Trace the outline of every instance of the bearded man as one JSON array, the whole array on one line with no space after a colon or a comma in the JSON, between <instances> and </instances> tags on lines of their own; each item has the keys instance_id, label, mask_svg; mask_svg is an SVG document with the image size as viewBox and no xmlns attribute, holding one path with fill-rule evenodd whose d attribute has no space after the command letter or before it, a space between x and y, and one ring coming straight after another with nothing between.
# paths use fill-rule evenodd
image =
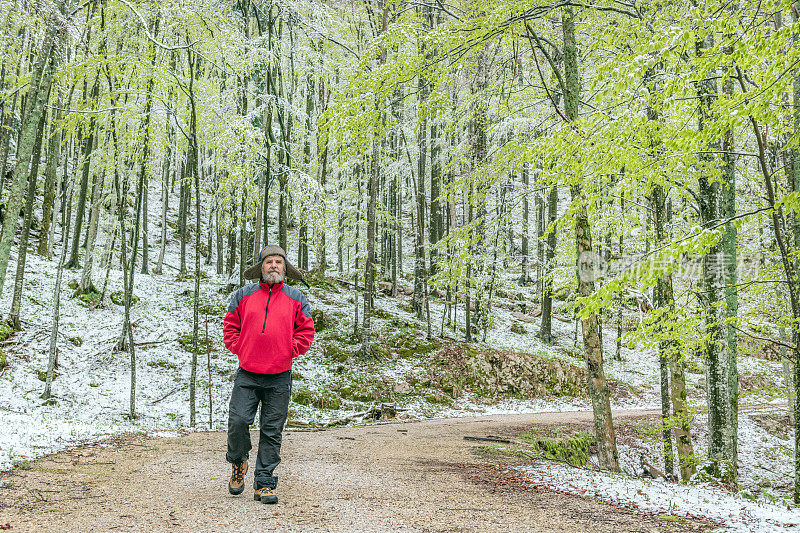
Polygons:
<instances>
[{"instance_id":1,"label":"bearded man","mask_svg":"<svg viewBox=\"0 0 800 533\"><path fill-rule=\"evenodd\" d=\"M235 495L243 493L251 444L249 427L253 422L257 408L261 405L259 446L254 476L254 500L271 504L277 503L276 487L278 479L273 473L279 463L282 432L287 416L290 397L292 364L294 358L307 352L314 338L314 325L308 300L298 289L284 284L285 277L302 280L302 274L286 261L286 254L280 246L268 245L262 249L255 263L244 272L245 279L259 279L259 282L246 285L236 291L231 300L224 321L224 344L238 359L239 367L235 378L229 406L228 433L226 460L232 464L232 474L228 486L229 492Z\"/></svg>"}]
</instances>

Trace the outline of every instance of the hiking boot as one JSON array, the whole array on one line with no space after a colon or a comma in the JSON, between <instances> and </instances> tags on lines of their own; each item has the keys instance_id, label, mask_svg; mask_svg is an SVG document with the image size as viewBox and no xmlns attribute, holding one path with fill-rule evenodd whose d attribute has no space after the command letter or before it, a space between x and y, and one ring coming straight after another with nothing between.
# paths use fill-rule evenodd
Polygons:
<instances>
[{"instance_id":1,"label":"hiking boot","mask_svg":"<svg viewBox=\"0 0 800 533\"><path fill-rule=\"evenodd\" d=\"M277 495L275 494L274 489L267 487L262 487L255 490L254 496L254 500L266 504L276 504L278 501Z\"/></svg>"},{"instance_id":2,"label":"hiking boot","mask_svg":"<svg viewBox=\"0 0 800 533\"><path fill-rule=\"evenodd\" d=\"M232 473L228 487L230 494L237 495L242 493L244 489L244 477L248 470L248 465L247 461L240 463L232 463Z\"/></svg>"}]
</instances>

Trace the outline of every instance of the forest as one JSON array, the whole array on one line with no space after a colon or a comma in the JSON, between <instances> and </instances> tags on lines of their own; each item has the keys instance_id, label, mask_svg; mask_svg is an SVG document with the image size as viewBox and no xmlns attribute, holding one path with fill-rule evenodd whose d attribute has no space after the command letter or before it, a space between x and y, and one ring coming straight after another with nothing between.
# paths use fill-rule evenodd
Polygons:
<instances>
[{"instance_id":1,"label":"forest","mask_svg":"<svg viewBox=\"0 0 800 533\"><path fill-rule=\"evenodd\" d=\"M337 0L143 1L139 0L0 0L0 191L1 195L0 284L7 333L24 330L30 300L38 297L25 256L47 259L55 284L43 398L48 401L56 375L61 301L73 293L98 306L118 289L123 320L113 327L116 351L126 354L130 372L129 417L137 417L137 333L131 319L137 286L154 274L192 282L191 367L188 410L195 425L198 358L204 355L202 286L210 274L225 277L229 291L245 282L240 275L267 242L281 245L312 286L347 283L358 296L340 306L351 319L360 358L376 357L376 295L396 297L406 279L413 285L412 308L426 338L485 344L499 297L530 288L521 311L540 315L534 336L547 345L557 340L555 301L567 301L585 371L600 467L620 470L606 365L619 359L622 345L635 345L657 357L664 468L688 482L699 471L734 487L738 481L740 357L763 355L783 365L794 450L793 502L800 503L800 289L800 2L786 1L525 0ZM689 406L686 378L688 361L700 361L706 384L701 405ZM708 449L698 450L693 438L698 423L708 427ZM170 269L165 258L171 238L179 245L179 264ZM79 273L76 288L61 282L66 272ZM624 318L632 308L639 315L631 328Z\"/></svg>"}]
</instances>

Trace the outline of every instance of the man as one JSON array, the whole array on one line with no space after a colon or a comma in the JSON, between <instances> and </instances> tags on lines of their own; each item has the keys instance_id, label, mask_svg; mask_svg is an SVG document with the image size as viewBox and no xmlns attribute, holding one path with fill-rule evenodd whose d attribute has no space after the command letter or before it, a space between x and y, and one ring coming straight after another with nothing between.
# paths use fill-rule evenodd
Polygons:
<instances>
[{"instance_id":1,"label":"man","mask_svg":"<svg viewBox=\"0 0 800 533\"><path fill-rule=\"evenodd\" d=\"M230 493L235 495L243 493L251 445L249 427L253 422L257 408L261 404L260 435L254 480L254 499L263 503L277 503L277 476L272 475L280 460L281 434L287 417L291 386L291 371L293 358L307 352L314 336L314 326L308 301L300 291L283 283L286 277L302 279L300 272L287 262L284 250L278 245L268 245L261 250L256 262L243 273L246 279L259 279L258 283L249 284L237 290L230 302L224 321L224 343L229 350L238 356L239 366L235 379L229 407L227 458L233 469L228 488Z\"/></svg>"}]
</instances>

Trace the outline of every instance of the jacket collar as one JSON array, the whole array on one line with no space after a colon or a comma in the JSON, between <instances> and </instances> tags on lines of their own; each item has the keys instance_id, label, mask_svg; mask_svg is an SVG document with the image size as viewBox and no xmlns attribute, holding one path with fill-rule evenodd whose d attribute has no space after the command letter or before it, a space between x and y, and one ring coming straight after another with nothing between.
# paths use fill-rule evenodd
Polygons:
<instances>
[{"instance_id":1,"label":"jacket collar","mask_svg":"<svg viewBox=\"0 0 800 533\"><path fill-rule=\"evenodd\" d=\"M263 281L259 281L261 288L267 291L270 291L270 287L269 284L268 284ZM271 289L279 291L282 289L283 283L284 282L280 282L273 285Z\"/></svg>"}]
</instances>

